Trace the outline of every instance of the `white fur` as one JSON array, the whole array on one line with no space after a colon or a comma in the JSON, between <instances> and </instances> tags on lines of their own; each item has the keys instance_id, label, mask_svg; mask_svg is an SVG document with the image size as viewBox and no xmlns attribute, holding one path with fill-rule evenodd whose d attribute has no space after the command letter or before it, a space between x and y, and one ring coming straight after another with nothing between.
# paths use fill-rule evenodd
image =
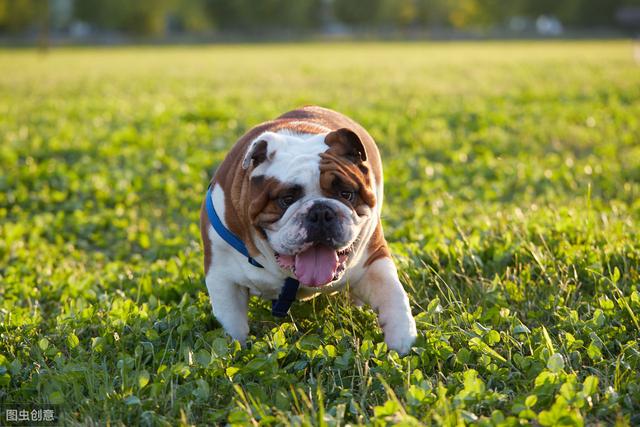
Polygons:
<instances>
[{"instance_id":1,"label":"white fur","mask_svg":"<svg viewBox=\"0 0 640 427\"><path fill-rule=\"evenodd\" d=\"M379 317L388 347L403 353L408 351L416 336L415 323L411 314L407 296L400 283L393 262L387 258L378 260L369 266L364 266L367 257L366 248L378 222L382 199L382 183L375 183L377 206L369 215L359 221L356 215L342 203L335 201L336 207L342 214L352 216L352 235L347 237L349 241L358 240L345 273L338 281L325 286L312 288L301 286L298 295L298 299L306 299L321 293L331 293L343 288L347 282L351 283L354 297L368 303L379 312ZM255 259L265 268L261 269L248 263L246 258L225 242L209 224L208 234L211 241L211 265L205 278L214 314L230 336L244 343L249 332L247 313L248 297L249 293L269 299L277 298L285 278L291 274L280 268L273 255L274 247L263 239L256 239L255 244L260 253ZM301 185L304 189L305 196L290 207L282 218L276 222L275 228L288 230L281 238L299 232L291 219L296 215L303 215L314 201L324 197L319 186L319 172L320 154L329 148L324 141L326 134L310 135L282 131L277 133L267 132L261 135L249 146L244 160L250 159L255 143L262 140L267 141L267 160L256 167L252 172L252 176L266 175L288 183ZM212 203L225 226L225 200L223 188L215 184L212 193Z\"/></svg>"},{"instance_id":2,"label":"white fur","mask_svg":"<svg viewBox=\"0 0 640 427\"><path fill-rule=\"evenodd\" d=\"M253 141L247 153L261 140L267 141L267 156L269 160L260 164L252 171L251 176L258 176L262 175L275 178L282 182L293 183L312 187L305 189L319 192L318 180L319 174L320 154L326 151L330 147L324 142L326 134L298 134L287 132L265 132Z\"/></svg>"},{"instance_id":3,"label":"white fur","mask_svg":"<svg viewBox=\"0 0 640 427\"><path fill-rule=\"evenodd\" d=\"M369 304L378 314L379 322L384 332L385 341L390 349L394 349L401 353L405 353L409 351L417 335L415 321L411 313L408 297L399 280L396 268L392 260L388 258L382 258L373 262L368 268L361 280L352 285L351 291L356 299Z\"/></svg>"}]
</instances>

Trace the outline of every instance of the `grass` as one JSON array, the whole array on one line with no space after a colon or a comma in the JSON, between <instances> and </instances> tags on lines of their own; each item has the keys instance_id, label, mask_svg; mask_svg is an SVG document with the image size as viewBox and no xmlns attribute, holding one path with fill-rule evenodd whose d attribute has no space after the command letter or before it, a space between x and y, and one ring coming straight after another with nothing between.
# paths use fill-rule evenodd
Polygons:
<instances>
[{"instance_id":1,"label":"grass","mask_svg":"<svg viewBox=\"0 0 640 427\"><path fill-rule=\"evenodd\" d=\"M0 403L48 403L58 405L65 424L156 425L231 423L276 425L413 424L546 425L640 425L640 71L630 41L603 42L336 44L139 48L57 49L45 55L31 50L0 50ZM372 311L349 306L345 293L297 304L285 322L270 317L268 301L251 300L251 334L245 350L225 336L212 315L204 284L197 221L208 178L234 141L251 126L305 103L336 108L361 122L379 142L386 168L384 225L418 324L419 338L406 358L387 351Z\"/></svg>"}]
</instances>

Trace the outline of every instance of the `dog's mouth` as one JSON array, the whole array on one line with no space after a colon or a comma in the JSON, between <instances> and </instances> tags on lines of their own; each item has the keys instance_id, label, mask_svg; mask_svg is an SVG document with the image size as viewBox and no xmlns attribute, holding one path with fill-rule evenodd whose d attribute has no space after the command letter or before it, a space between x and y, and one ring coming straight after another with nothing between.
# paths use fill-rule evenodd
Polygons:
<instances>
[{"instance_id":1,"label":"dog's mouth","mask_svg":"<svg viewBox=\"0 0 640 427\"><path fill-rule=\"evenodd\" d=\"M291 271L303 285L314 287L320 287L339 279L346 268L347 261L353 249L353 244L342 250L338 250L322 244L307 244L300 251L293 255L286 255L275 252L275 257L277 262L281 268Z\"/></svg>"}]
</instances>

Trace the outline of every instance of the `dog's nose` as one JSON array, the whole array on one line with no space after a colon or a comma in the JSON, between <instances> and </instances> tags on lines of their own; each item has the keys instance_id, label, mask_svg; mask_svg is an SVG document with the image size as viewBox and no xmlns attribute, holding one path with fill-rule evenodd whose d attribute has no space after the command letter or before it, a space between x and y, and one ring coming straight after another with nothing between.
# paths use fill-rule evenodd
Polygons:
<instances>
[{"instance_id":1,"label":"dog's nose","mask_svg":"<svg viewBox=\"0 0 640 427\"><path fill-rule=\"evenodd\" d=\"M340 234L341 227L337 212L329 205L322 203L317 203L310 208L305 218L305 227L307 231L307 241L318 243L329 243L337 238Z\"/></svg>"},{"instance_id":2,"label":"dog's nose","mask_svg":"<svg viewBox=\"0 0 640 427\"><path fill-rule=\"evenodd\" d=\"M309 210L308 215L308 219L309 223L319 227L324 227L332 225L336 219L336 214L329 206L321 204L316 204Z\"/></svg>"}]
</instances>

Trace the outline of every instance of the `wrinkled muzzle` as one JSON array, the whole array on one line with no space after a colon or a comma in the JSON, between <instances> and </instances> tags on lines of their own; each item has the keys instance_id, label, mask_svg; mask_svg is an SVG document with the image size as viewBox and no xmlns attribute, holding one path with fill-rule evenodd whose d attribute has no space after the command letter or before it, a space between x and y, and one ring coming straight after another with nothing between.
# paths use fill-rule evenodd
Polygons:
<instances>
[{"instance_id":1,"label":"wrinkled muzzle","mask_svg":"<svg viewBox=\"0 0 640 427\"><path fill-rule=\"evenodd\" d=\"M347 261L353 248L353 241L357 233L350 209L343 204L331 199L319 199L306 202L300 207L278 231L269 237L276 254L276 259L282 268L292 271L301 283L308 286L322 286L338 279L346 268Z\"/></svg>"}]
</instances>

